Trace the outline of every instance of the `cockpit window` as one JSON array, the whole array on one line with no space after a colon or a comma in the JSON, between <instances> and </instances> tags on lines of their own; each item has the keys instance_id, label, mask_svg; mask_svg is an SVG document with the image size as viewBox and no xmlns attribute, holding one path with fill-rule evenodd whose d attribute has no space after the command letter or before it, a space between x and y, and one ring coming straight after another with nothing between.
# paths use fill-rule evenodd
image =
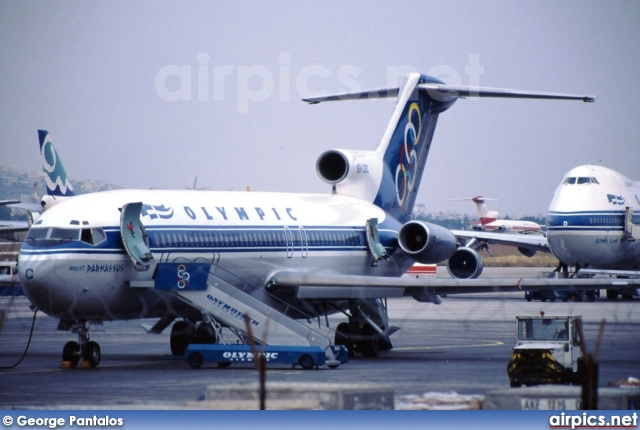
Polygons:
<instances>
[{"instance_id":1,"label":"cockpit window","mask_svg":"<svg viewBox=\"0 0 640 430\"><path fill-rule=\"evenodd\" d=\"M70 240L80 240L80 229L64 228L52 228L50 233L49 239Z\"/></svg>"},{"instance_id":2,"label":"cockpit window","mask_svg":"<svg viewBox=\"0 0 640 430\"><path fill-rule=\"evenodd\" d=\"M598 180L594 177L567 177L563 180L563 184L568 185L579 184L577 185L592 184L599 184Z\"/></svg>"},{"instance_id":3,"label":"cockpit window","mask_svg":"<svg viewBox=\"0 0 640 430\"><path fill-rule=\"evenodd\" d=\"M46 240L69 241L81 241L92 245L96 245L106 240L106 235L102 228L86 228L82 229L76 228L42 228L32 227L27 235L26 240Z\"/></svg>"},{"instance_id":4,"label":"cockpit window","mask_svg":"<svg viewBox=\"0 0 640 430\"><path fill-rule=\"evenodd\" d=\"M32 227L29 231L27 236L26 239L46 239L48 235L50 229L48 228L38 228Z\"/></svg>"},{"instance_id":5,"label":"cockpit window","mask_svg":"<svg viewBox=\"0 0 640 430\"><path fill-rule=\"evenodd\" d=\"M599 183L596 178L592 177L580 177L578 178L577 179L577 183L580 184L591 184L591 183L595 184L599 184Z\"/></svg>"},{"instance_id":6,"label":"cockpit window","mask_svg":"<svg viewBox=\"0 0 640 430\"><path fill-rule=\"evenodd\" d=\"M96 245L100 243L106 239L106 236L102 228L83 228L81 238L82 241L92 245Z\"/></svg>"}]
</instances>

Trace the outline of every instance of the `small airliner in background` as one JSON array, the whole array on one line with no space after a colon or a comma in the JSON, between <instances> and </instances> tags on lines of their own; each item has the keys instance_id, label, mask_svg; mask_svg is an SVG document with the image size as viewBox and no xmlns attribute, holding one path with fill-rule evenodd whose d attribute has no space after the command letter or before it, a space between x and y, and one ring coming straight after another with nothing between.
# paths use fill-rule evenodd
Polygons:
<instances>
[{"instance_id":1,"label":"small airliner in background","mask_svg":"<svg viewBox=\"0 0 640 430\"><path fill-rule=\"evenodd\" d=\"M470 200L475 202L480 224L472 226L473 230L480 231L507 232L520 233L542 232L541 226L537 223L531 221L499 219L499 213L496 211L489 211L485 201L497 199L485 198L482 196L477 196L472 198L456 199L457 200Z\"/></svg>"},{"instance_id":2,"label":"small airliner in background","mask_svg":"<svg viewBox=\"0 0 640 430\"><path fill-rule=\"evenodd\" d=\"M459 238L441 226L410 219L439 115L461 97L537 98L594 101L595 97L488 88L452 86L426 75L408 74L400 87L308 99L308 103L376 97L398 97L397 103L386 131L376 151L334 149L321 154L315 167L320 178L331 186L330 194L223 192L196 190L117 190L57 198L56 204L46 209L31 229L21 248L19 260L20 283L32 305L59 320L59 328L77 333L79 340L65 343L62 354L64 367L97 366L101 356L100 346L89 338L89 325L120 319L157 318L157 322L146 330L158 334L171 325L170 346L173 354L183 354L189 343L227 343L224 327L245 342L248 323L258 342L279 345L310 345L324 348L328 364L335 360L330 346L334 342L370 358L392 347L390 337L399 328L389 325L386 297L411 297L420 302L440 303L442 294L508 291L575 285L564 280L528 279L449 279L403 276L414 263L431 264L445 261L465 274L467 261L459 258ZM331 328L327 315L341 313L348 320ZM581 284L611 286L610 281L580 280ZM41 145L49 134L39 131Z\"/></svg>"}]
</instances>

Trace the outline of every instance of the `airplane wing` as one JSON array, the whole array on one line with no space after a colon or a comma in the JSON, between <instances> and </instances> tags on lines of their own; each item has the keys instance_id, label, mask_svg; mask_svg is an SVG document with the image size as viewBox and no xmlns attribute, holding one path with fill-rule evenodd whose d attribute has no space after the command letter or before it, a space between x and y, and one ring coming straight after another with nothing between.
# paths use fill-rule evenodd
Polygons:
<instances>
[{"instance_id":1,"label":"airplane wing","mask_svg":"<svg viewBox=\"0 0 640 430\"><path fill-rule=\"evenodd\" d=\"M23 203L19 200L0 200L0 206L7 206L13 208L18 208L27 210L32 211L41 211L42 209L41 205L36 203Z\"/></svg>"},{"instance_id":2,"label":"airplane wing","mask_svg":"<svg viewBox=\"0 0 640 430\"><path fill-rule=\"evenodd\" d=\"M20 203L20 201L18 200L0 200L0 206L4 206L13 204Z\"/></svg>"},{"instance_id":3,"label":"airplane wing","mask_svg":"<svg viewBox=\"0 0 640 430\"><path fill-rule=\"evenodd\" d=\"M20 221L0 220L0 234L9 233L29 231L30 223L27 221ZM0 200L0 207L5 206L13 208L17 208L24 209L30 212L35 212L39 213L42 209L40 205L38 204L21 203L20 200Z\"/></svg>"},{"instance_id":4,"label":"airplane wing","mask_svg":"<svg viewBox=\"0 0 640 430\"><path fill-rule=\"evenodd\" d=\"M6 221L0 220L0 234L9 233L29 231L29 223L26 221Z\"/></svg>"},{"instance_id":5,"label":"airplane wing","mask_svg":"<svg viewBox=\"0 0 640 430\"><path fill-rule=\"evenodd\" d=\"M482 242L489 244L497 244L517 247L539 252L551 253L546 237L545 235L534 233L529 234L515 233L498 233L477 231L455 230L451 230L454 235L466 246L472 245L473 243Z\"/></svg>"},{"instance_id":6,"label":"airplane wing","mask_svg":"<svg viewBox=\"0 0 640 430\"><path fill-rule=\"evenodd\" d=\"M640 279L620 279L608 277L582 278L506 278L482 279L424 278L404 277L400 278L333 274L287 271L281 271L273 276L268 289L284 287L297 288L297 297L307 299L345 299L390 297L412 297L419 301L439 303L441 295L472 293L489 293L546 290L572 290L640 287Z\"/></svg>"}]
</instances>

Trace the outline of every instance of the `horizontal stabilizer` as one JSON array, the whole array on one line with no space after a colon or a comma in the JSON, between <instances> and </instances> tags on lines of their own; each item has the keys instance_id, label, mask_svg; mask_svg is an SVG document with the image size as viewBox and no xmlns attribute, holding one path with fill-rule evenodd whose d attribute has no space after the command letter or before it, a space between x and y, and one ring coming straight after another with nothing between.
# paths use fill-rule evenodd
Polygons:
<instances>
[{"instance_id":1,"label":"horizontal stabilizer","mask_svg":"<svg viewBox=\"0 0 640 430\"><path fill-rule=\"evenodd\" d=\"M362 98L365 99L374 99L392 97L397 97L400 88L388 88L376 89L358 92L319 96L320 97L303 98L302 100L310 104L316 104L321 102L330 101L353 100Z\"/></svg>"},{"instance_id":2,"label":"horizontal stabilizer","mask_svg":"<svg viewBox=\"0 0 640 430\"><path fill-rule=\"evenodd\" d=\"M595 102L597 96L589 95L557 93L518 90L514 89L471 86L453 85L433 83L424 83L417 86L419 90L428 92L433 99L438 100L475 97L498 98L548 99L563 100L579 100L590 103ZM365 99L373 99L391 97L397 97L400 88L384 88L364 91L321 96L301 99L309 104L315 104L327 101L335 101Z\"/></svg>"},{"instance_id":3,"label":"horizontal stabilizer","mask_svg":"<svg viewBox=\"0 0 640 430\"><path fill-rule=\"evenodd\" d=\"M597 96L585 95L528 91L500 88L452 85L432 83L418 84L419 89L428 91L431 97L435 98L440 97L462 98L471 97L511 98L540 99L575 100L581 100L584 102L595 102Z\"/></svg>"}]
</instances>

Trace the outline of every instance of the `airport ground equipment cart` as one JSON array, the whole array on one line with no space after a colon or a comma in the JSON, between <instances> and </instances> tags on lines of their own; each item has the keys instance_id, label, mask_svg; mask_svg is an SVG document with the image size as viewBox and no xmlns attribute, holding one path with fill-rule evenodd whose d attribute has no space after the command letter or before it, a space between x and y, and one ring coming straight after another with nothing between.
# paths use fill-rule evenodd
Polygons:
<instances>
[{"instance_id":1,"label":"airport ground equipment cart","mask_svg":"<svg viewBox=\"0 0 640 430\"><path fill-rule=\"evenodd\" d=\"M331 348L336 358L335 362L327 362L325 352L320 346L285 346L269 345L263 346L259 345L255 348L264 356L266 364L274 363L291 364L294 369L297 364L306 371L325 364L330 368L336 368L341 364L348 362L348 350L342 345L332 345ZM250 345L244 344L233 345L217 344L191 344L186 349L185 356L188 364L193 368L200 368L205 363L217 363L218 367L227 367L234 363L248 363L253 364L254 358Z\"/></svg>"},{"instance_id":2,"label":"airport ground equipment cart","mask_svg":"<svg viewBox=\"0 0 640 430\"><path fill-rule=\"evenodd\" d=\"M518 316L516 320L516 328L517 342L507 369L511 387L518 387L522 385L555 384L580 384L585 375L584 363L582 351L579 344L576 322L581 320L581 316Z\"/></svg>"}]
</instances>

